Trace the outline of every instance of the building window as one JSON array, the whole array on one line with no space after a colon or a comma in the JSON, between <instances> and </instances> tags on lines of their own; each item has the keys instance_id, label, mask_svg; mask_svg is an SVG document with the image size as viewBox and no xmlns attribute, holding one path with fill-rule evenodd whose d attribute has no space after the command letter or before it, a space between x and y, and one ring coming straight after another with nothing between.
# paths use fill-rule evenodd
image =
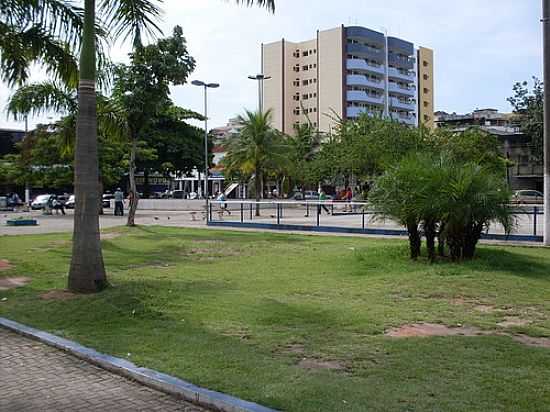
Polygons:
<instances>
[{"instance_id":1,"label":"building window","mask_svg":"<svg viewBox=\"0 0 550 412\"><path fill-rule=\"evenodd\" d=\"M295 95L293 96L293 100L298 101L300 100L300 97L298 93L297 95Z\"/></svg>"},{"instance_id":2,"label":"building window","mask_svg":"<svg viewBox=\"0 0 550 412\"><path fill-rule=\"evenodd\" d=\"M426 67L430 66L429 65L428 61L424 60L423 62L423 66Z\"/></svg>"},{"instance_id":3,"label":"building window","mask_svg":"<svg viewBox=\"0 0 550 412\"><path fill-rule=\"evenodd\" d=\"M306 65L305 64L302 68L303 71L307 71L308 70L308 66Z\"/></svg>"},{"instance_id":4,"label":"building window","mask_svg":"<svg viewBox=\"0 0 550 412\"><path fill-rule=\"evenodd\" d=\"M423 103L424 107L428 107L429 106L429 102L425 101Z\"/></svg>"},{"instance_id":5,"label":"building window","mask_svg":"<svg viewBox=\"0 0 550 412\"><path fill-rule=\"evenodd\" d=\"M309 94L303 94L302 97L303 100L307 100L309 98L308 95Z\"/></svg>"},{"instance_id":6,"label":"building window","mask_svg":"<svg viewBox=\"0 0 550 412\"><path fill-rule=\"evenodd\" d=\"M424 121L429 121L430 120L430 116L426 115L424 115Z\"/></svg>"},{"instance_id":7,"label":"building window","mask_svg":"<svg viewBox=\"0 0 550 412\"><path fill-rule=\"evenodd\" d=\"M317 66L317 64L313 64L313 68L316 68Z\"/></svg>"},{"instance_id":8,"label":"building window","mask_svg":"<svg viewBox=\"0 0 550 412\"><path fill-rule=\"evenodd\" d=\"M294 81L293 84L294 86L298 87L300 85L299 81Z\"/></svg>"},{"instance_id":9,"label":"building window","mask_svg":"<svg viewBox=\"0 0 550 412\"><path fill-rule=\"evenodd\" d=\"M292 69L296 72L299 72L300 71L300 67L299 66L296 66Z\"/></svg>"},{"instance_id":10,"label":"building window","mask_svg":"<svg viewBox=\"0 0 550 412\"><path fill-rule=\"evenodd\" d=\"M316 111L317 113L317 108L316 107L313 109L315 113Z\"/></svg>"},{"instance_id":11,"label":"building window","mask_svg":"<svg viewBox=\"0 0 550 412\"><path fill-rule=\"evenodd\" d=\"M313 80L314 83L317 83L317 79L315 77Z\"/></svg>"},{"instance_id":12,"label":"building window","mask_svg":"<svg viewBox=\"0 0 550 412\"><path fill-rule=\"evenodd\" d=\"M428 88L424 88L423 91L424 94L428 94L429 93L429 89Z\"/></svg>"},{"instance_id":13,"label":"building window","mask_svg":"<svg viewBox=\"0 0 550 412\"><path fill-rule=\"evenodd\" d=\"M430 77L426 74L424 74L423 77L424 80L428 80L429 78Z\"/></svg>"},{"instance_id":14,"label":"building window","mask_svg":"<svg viewBox=\"0 0 550 412\"><path fill-rule=\"evenodd\" d=\"M307 51L303 51L302 54L303 57L307 57L308 55L308 51L306 50Z\"/></svg>"},{"instance_id":15,"label":"building window","mask_svg":"<svg viewBox=\"0 0 550 412\"><path fill-rule=\"evenodd\" d=\"M300 111L299 110L295 110L293 111L295 115L299 115L300 113Z\"/></svg>"},{"instance_id":16,"label":"building window","mask_svg":"<svg viewBox=\"0 0 550 412\"><path fill-rule=\"evenodd\" d=\"M313 53L316 54L317 52L317 50L315 49L313 49Z\"/></svg>"}]
</instances>

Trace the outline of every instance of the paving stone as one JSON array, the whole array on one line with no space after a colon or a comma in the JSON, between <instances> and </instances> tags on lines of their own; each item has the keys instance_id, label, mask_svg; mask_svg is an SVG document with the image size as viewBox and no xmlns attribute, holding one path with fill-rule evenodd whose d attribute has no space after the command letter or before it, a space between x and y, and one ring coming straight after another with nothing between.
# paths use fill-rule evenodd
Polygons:
<instances>
[{"instance_id":1,"label":"paving stone","mask_svg":"<svg viewBox=\"0 0 550 412\"><path fill-rule=\"evenodd\" d=\"M203 412L207 410L146 387L87 363L64 352L36 342L4 329L0 328L0 411L13 412L39 411L45 412L100 411L132 412L137 411L161 411Z\"/></svg>"}]
</instances>

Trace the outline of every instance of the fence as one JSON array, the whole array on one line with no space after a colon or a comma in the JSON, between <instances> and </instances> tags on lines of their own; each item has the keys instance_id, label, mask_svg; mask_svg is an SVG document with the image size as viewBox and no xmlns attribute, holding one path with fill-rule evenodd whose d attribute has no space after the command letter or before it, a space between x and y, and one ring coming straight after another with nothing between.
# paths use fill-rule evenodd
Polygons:
<instances>
[{"instance_id":1,"label":"fence","mask_svg":"<svg viewBox=\"0 0 550 412\"><path fill-rule=\"evenodd\" d=\"M343 233L382 235L387 236L403 236L407 233L399 223L388 219L384 220L379 218L367 202L315 201L261 201L239 200L237 201L210 201L207 213L207 224L211 226L257 228L280 230ZM513 233L507 235L501 226L495 223L490 225L483 238L488 240L542 242L543 218L538 217L544 214L544 209L539 206L517 208L518 226Z\"/></svg>"}]
</instances>

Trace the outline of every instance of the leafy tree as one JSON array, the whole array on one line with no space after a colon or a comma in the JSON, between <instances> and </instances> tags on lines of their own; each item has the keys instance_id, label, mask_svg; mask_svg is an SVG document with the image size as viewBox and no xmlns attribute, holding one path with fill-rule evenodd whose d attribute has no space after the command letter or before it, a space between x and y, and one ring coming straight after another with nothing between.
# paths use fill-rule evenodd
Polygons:
<instances>
[{"instance_id":1,"label":"leafy tree","mask_svg":"<svg viewBox=\"0 0 550 412\"><path fill-rule=\"evenodd\" d=\"M310 168L311 180L333 180L338 177L343 177L344 181L349 181L352 175L363 181L369 181L382 173L410 152L429 149L424 129L415 129L396 122L376 117L372 117L365 114L354 120L340 120L334 135L330 136L328 142L322 144L321 149Z\"/></svg>"},{"instance_id":2,"label":"leafy tree","mask_svg":"<svg viewBox=\"0 0 550 412\"><path fill-rule=\"evenodd\" d=\"M441 153L445 153L451 160L459 162L473 162L482 166L486 169L505 178L508 160L502 155L501 144L498 137L487 132L478 127L472 127L460 132L456 132L442 128L439 128L429 132L427 144L432 152Z\"/></svg>"},{"instance_id":3,"label":"leafy tree","mask_svg":"<svg viewBox=\"0 0 550 412\"><path fill-rule=\"evenodd\" d=\"M149 170L161 172L167 176L173 174L180 177L191 173L193 169L203 167L204 157L204 131L185 122L188 118L203 119L201 115L175 106L171 106L153 118L151 124L143 131L144 142L152 151L154 155L145 160L139 153L137 159L137 168L144 171L145 182L144 195L147 196L149 191L147 178ZM210 150L213 142L209 139Z\"/></svg>"},{"instance_id":4,"label":"leafy tree","mask_svg":"<svg viewBox=\"0 0 550 412\"><path fill-rule=\"evenodd\" d=\"M262 183L265 176L271 171L275 170L288 161L288 144L280 133L271 126L272 111L269 110L263 113L246 111L244 116L239 116L239 122L242 128L238 134L229 139L226 145L227 154L223 161L224 169L231 173L237 172L246 176L254 176L256 201L258 202L262 196ZM259 216L260 211L258 206L255 214Z\"/></svg>"},{"instance_id":5,"label":"leafy tree","mask_svg":"<svg viewBox=\"0 0 550 412\"><path fill-rule=\"evenodd\" d=\"M520 116L521 126L526 135L530 137L534 147L534 151L533 155L538 159L542 159L543 155L544 99L544 86L542 81L533 76L533 84L531 92L528 88L530 84L525 81L516 83L513 87L514 95L506 100L512 105L515 113Z\"/></svg>"},{"instance_id":6,"label":"leafy tree","mask_svg":"<svg viewBox=\"0 0 550 412\"><path fill-rule=\"evenodd\" d=\"M130 188L133 195L128 216L128 225L133 226L139 199L135 181L136 155L139 139L142 138L142 133L155 117L172 105L169 95L169 85L183 85L195 67L195 61L188 53L185 39L181 27L175 26L172 37L158 40L156 44L136 48L130 55L130 65L119 65L116 69L113 97L120 102L124 110L127 127L128 139L131 143L129 172Z\"/></svg>"}]
</instances>

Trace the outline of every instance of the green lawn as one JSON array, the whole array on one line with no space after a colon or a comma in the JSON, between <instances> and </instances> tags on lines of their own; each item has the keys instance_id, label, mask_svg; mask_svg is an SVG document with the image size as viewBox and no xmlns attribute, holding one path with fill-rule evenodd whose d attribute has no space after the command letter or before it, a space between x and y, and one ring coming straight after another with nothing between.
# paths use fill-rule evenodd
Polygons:
<instances>
[{"instance_id":1,"label":"green lawn","mask_svg":"<svg viewBox=\"0 0 550 412\"><path fill-rule=\"evenodd\" d=\"M28 286L0 293L0 315L40 328L106 352L185 379L194 383L275 408L296 411L537 411L550 410L550 348L526 347L507 336L443 337L393 339L383 335L388 328L418 322L476 326L483 329L550 337L550 249L482 246L477 260L465 264L410 262L406 241L195 230L155 227L111 230L121 235L103 241L104 254L112 287L100 294L63 301L39 299L40 293L65 286L70 253L69 235L0 237L0 258L9 259L16 267L0 276L30 276L33 280ZM496 324L513 315L532 323L505 329ZM331 366L337 369L303 366Z\"/></svg>"}]
</instances>

